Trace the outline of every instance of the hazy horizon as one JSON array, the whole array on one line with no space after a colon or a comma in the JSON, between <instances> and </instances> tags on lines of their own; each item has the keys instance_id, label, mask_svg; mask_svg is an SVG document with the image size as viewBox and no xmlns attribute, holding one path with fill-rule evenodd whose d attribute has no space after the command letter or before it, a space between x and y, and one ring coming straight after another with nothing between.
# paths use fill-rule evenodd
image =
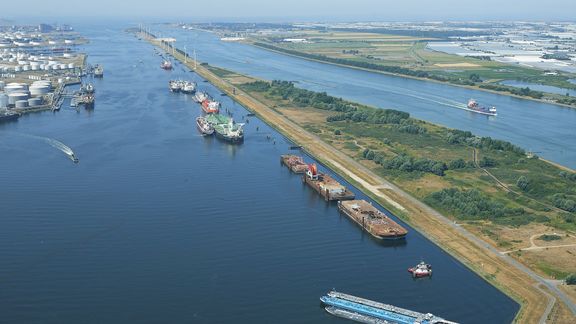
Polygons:
<instances>
[{"instance_id":1,"label":"hazy horizon","mask_svg":"<svg viewBox=\"0 0 576 324\"><path fill-rule=\"evenodd\" d=\"M475 20L479 21L502 20L557 21L574 20L573 14L576 10L576 2L568 0L549 0L545 5L534 0L520 1L505 1L487 0L480 2L465 3L453 0L439 0L434 2L419 0L393 1L357 0L352 3L340 0L328 1L324 0L318 1L293 0L289 2L276 3L260 0L247 0L239 2L227 0L215 0L208 2L191 2L183 0L172 0L169 7L155 3L143 3L132 0L122 2L118 1L102 0L97 2L98 6L85 7L85 2L76 3L60 0L52 0L49 6L37 0L30 0L24 10L19 2L8 2L2 5L4 10L2 20L17 20L60 19L73 20L87 18L104 18L154 21L169 20L204 21L263 21L278 22L311 21L449 21ZM42 14L30 14L30 8L42 8Z\"/></svg>"}]
</instances>

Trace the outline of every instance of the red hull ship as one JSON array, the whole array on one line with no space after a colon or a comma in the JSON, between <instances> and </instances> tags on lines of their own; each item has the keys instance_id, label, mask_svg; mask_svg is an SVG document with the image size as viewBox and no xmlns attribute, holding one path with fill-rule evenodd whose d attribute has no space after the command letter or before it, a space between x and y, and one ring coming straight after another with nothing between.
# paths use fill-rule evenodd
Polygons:
<instances>
[{"instance_id":1,"label":"red hull ship","mask_svg":"<svg viewBox=\"0 0 576 324\"><path fill-rule=\"evenodd\" d=\"M220 104L220 103L216 101L212 101L208 99L204 99L206 100L202 101L202 108L205 113L210 114L215 114L219 112Z\"/></svg>"}]
</instances>

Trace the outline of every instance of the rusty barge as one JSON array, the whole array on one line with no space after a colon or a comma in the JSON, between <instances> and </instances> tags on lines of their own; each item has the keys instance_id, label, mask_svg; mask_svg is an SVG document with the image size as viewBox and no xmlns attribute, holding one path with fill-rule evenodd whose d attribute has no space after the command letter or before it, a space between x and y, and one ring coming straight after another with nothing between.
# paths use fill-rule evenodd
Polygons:
<instances>
[{"instance_id":1,"label":"rusty barge","mask_svg":"<svg viewBox=\"0 0 576 324\"><path fill-rule=\"evenodd\" d=\"M308 168L308 166L304 161L302 157L295 155L281 155L281 163L288 167L292 172L298 174L302 174L306 172Z\"/></svg>"},{"instance_id":2,"label":"rusty barge","mask_svg":"<svg viewBox=\"0 0 576 324\"><path fill-rule=\"evenodd\" d=\"M326 201L330 201L349 200L355 198L355 194L339 183L328 174L318 172L316 164L309 164L306 173L303 177L303 182L307 183L311 187L316 190L319 194L323 196Z\"/></svg>"},{"instance_id":3,"label":"rusty barge","mask_svg":"<svg viewBox=\"0 0 576 324\"><path fill-rule=\"evenodd\" d=\"M373 236L379 239L386 240L400 240L405 238L407 234L407 230L394 221L367 201L363 200L352 200L348 201L339 201L338 206L339 210L353 220L359 225Z\"/></svg>"}]
</instances>

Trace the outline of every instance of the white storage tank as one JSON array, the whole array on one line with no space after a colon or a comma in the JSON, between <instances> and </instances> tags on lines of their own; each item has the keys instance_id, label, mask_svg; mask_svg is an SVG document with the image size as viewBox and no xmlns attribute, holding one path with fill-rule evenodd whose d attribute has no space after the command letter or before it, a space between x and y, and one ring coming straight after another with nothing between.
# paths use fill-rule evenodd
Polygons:
<instances>
[{"instance_id":1,"label":"white storage tank","mask_svg":"<svg viewBox=\"0 0 576 324\"><path fill-rule=\"evenodd\" d=\"M8 103L11 105L16 105L14 104L18 101L23 101L23 100L27 102L28 97L29 97L27 93L11 93L9 94L8 95Z\"/></svg>"},{"instance_id":2,"label":"white storage tank","mask_svg":"<svg viewBox=\"0 0 576 324\"><path fill-rule=\"evenodd\" d=\"M30 88L30 95L33 96L39 96L47 94L50 92L50 88L47 86L33 86L31 87Z\"/></svg>"},{"instance_id":3,"label":"white storage tank","mask_svg":"<svg viewBox=\"0 0 576 324\"><path fill-rule=\"evenodd\" d=\"M28 104L30 107L34 107L42 105L43 101L42 97L38 97L36 98L32 98L28 99Z\"/></svg>"},{"instance_id":4,"label":"white storage tank","mask_svg":"<svg viewBox=\"0 0 576 324\"><path fill-rule=\"evenodd\" d=\"M7 107L9 102L8 97L6 94L2 93L0 93L0 108L5 108Z\"/></svg>"},{"instance_id":5,"label":"white storage tank","mask_svg":"<svg viewBox=\"0 0 576 324\"><path fill-rule=\"evenodd\" d=\"M28 106L28 100L19 100L15 102L15 108L27 108Z\"/></svg>"},{"instance_id":6,"label":"white storage tank","mask_svg":"<svg viewBox=\"0 0 576 324\"><path fill-rule=\"evenodd\" d=\"M9 84L5 86L4 89L6 93L13 93L22 92L26 90L22 85L16 84Z\"/></svg>"}]
</instances>

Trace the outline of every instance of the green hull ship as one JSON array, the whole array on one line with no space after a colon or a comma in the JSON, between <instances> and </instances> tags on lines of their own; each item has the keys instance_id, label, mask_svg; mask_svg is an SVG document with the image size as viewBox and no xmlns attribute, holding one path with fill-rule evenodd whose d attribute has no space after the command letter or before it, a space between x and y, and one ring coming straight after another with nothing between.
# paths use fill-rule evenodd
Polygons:
<instances>
[{"instance_id":1,"label":"green hull ship","mask_svg":"<svg viewBox=\"0 0 576 324\"><path fill-rule=\"evenodd\" d=\"M218 138L233 143L239 143L243 141L244 137L242 126L245 124L239 123L235 123L232 118L219 114L211 114L206 117L207 122L214 128L214 132Z\"/></svg>"}]
</instances>

